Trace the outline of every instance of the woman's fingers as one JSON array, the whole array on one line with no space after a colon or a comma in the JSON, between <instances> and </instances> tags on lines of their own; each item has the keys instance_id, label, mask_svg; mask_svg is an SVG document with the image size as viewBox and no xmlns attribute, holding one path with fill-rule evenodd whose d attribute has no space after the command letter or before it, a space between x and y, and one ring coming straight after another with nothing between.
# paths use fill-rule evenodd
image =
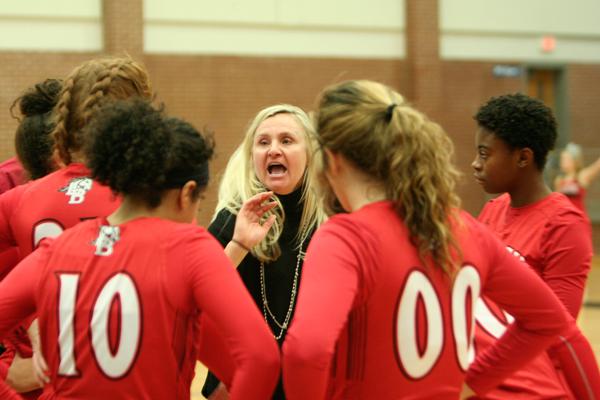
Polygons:
<instances>
[{"instance_id":1,"label":"woman's fingers","mask_svg":"<svg viewBox=\"0 0 600 400\"><path fill-rule=\"evenodd\" d=\"M244 203L243 207L247 207L249 209L258 209L262 207L262 203L268 200L273 194L273 192L268 191L270 192L263 192L258 194L251 197Z\"/></svg>"},{"instance_id":2,"label":"woman's fingers","mask_svg":"<svg viewBox=\"0 0 600 400\"><path fill-rule=\"evenodd\" d=\"M275 221L276 217L275 215L271 215L263 224L262 226L266 233L267 232L268 232Z\"/></svg>"},{"instance_id":3,"label":"woman's fingers","mask_svg":"<svg viewBox=\"0 0 600 400\"><path fill-rule=\"evenodd\" d=\"M274 208L277 204L277 202L274 201L264 204L261 205L259 210L257 211L256 212L257 216L260 217L270 210Z\"/></svg>"}]
</instances>

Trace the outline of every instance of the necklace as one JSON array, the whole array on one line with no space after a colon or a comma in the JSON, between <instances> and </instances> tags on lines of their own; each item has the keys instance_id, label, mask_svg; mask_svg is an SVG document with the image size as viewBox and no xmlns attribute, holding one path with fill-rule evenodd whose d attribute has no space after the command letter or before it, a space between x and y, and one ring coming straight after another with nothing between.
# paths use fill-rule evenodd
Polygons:
<instances>
[{"instance_id":1,"label":"necklace","mask_svg":"<svg viewBox=\"0 0 600 400\"><path fill-rule=\"evenodd\" d=\"M306 236L305 236L300 244L300 248L298 252L291 293L289 306L284 320L281 324L270 309L266 294L266 285L264 267L264 262L261 260L260 267L260 277L263 314L266 322L268 323L268 317L270 317L280 329L279 335L274 335L275 339L278 340L283 336L283 332L288 329L289 324L294 306L296 297L300 265L306 254L302 249Z\"/></svg>"}]
</instances>

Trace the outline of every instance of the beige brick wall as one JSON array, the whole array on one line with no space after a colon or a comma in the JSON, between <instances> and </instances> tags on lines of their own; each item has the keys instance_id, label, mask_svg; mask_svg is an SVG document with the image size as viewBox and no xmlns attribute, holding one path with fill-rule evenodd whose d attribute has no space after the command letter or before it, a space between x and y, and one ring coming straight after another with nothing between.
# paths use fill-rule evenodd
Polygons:
<instances>
[{"instance_id":1,"label":"beige brick wall","mask_svg":"<svg viewBox=\"0 0 600 400\"><path fill-rule=\"evenodd\" d=\"M308 111L312 109L318 93L326 85L346 79L366 78L378 80L399 88L407 86L405 67L402 61L323 59L223 57L181 56L154 56L146 56L146 62L160 101L165 103L169 113L189 120L199 128L208 127L214 131L217 144L217 156L212 166L213 178L222 171L231 153L239 143L249 122L260 109L273 104L285 102L297 105ZM208 222L216 203L216 187L219 179L213 179L202 208L200 222Z\"/></svg>"},{"instance_id":2,"label":"beige brick wall","mask_svg":"<svg viewBox=\"0 0 600 400\"><path fill-rule=\"evenodd\" d=\"M209 128L214 131L217 142L217 156L212 166L213 180L207 193L199 221L204 224L208 223L215 204L218 173L222 171L232 151L239 142L247 124L259 109L275 103L288 102L310 110L320 90L326 85L346 79L360 78L377 80L392 86L445 127L455 142L457 163L465 175L459 190L465 207L469 212L478 213L486 197L471 177L470 163L474 155L473 139L476 127L472 117L480 104L492 96L526 89L524 78L497 78L492 75L493 62L444 61L439 59L438 25L431 22L438 20L438 0L406 0L407 56L405 60L389 60L247 57L198 55L143 55L142 0L103 0L103 20L106 53L115 54L129 53L146 64L158 95L157 100L165 103L169 113L187 119L199 128ZM0 52L0 161L14 154L13 140L16 122L9 117L8 109L13 100L27 87L48 77L64 77L76 65L99 54L46 53L40 52ZM596 109L600 101L600 65L566 65L565 70L567 81L567 100L572 139L585 145L590 161L600 155L600 114ZM590 202L600 205L600 181L590 189Z\"/></svg>"}]
</instances>

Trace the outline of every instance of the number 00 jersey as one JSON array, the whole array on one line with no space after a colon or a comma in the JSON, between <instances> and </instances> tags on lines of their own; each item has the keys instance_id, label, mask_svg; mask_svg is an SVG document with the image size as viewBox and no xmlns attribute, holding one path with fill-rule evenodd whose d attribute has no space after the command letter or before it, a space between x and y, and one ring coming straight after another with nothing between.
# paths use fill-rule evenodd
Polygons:
<instances>
[{"instance_id":1,"label":"number 00 jersey","mask_svg":"<svg viewBox=\"0 0 600 400\"><path fill-rule=\"evenodd\" d=\"M404 225L391 202L384 201L368 204L352 214L333 216L316 234L308 248L295 316L283 348L284 386L289 399L457 399L468 366L472 337L474 304L481 292L501 304L519 320L519 324L513 324L501 340L502 345L480 355L470 367L466 381L477 393L484 393L515 369L541 351L564 329L571 329L574 322L549 289L534 272L510 255L492 232L465 213L460 214L462 222L454 229L455 237L462 250L462 266L452 278L433 266L424 267Z\"/></svg>"}]
</instances>

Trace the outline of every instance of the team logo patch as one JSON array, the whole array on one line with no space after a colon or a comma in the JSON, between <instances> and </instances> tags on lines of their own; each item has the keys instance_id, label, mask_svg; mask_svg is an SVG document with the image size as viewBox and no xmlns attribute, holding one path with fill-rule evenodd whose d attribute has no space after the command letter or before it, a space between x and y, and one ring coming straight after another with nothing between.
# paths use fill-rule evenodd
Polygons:
<instances>
[{"instance_id":1,"label":"team logo patch","mask_svg":"<svg viewBox=\"0 0 600 400\"><path fill-rule=\"evenodd\" d=\"M96 248L95 255L102 256L110 256L113 252L113 248L115 244L120 238L120 230L118 226L101 226L98 237L93 242Z\"/></svg>"},{"instance_id":2,"label":"team logo patch","mask_svg":"<svg viewBox=\"0 0 600 400\"><path fill-rule=\"evenodd\" d=\"M58 191L65 192L65 195L70 197L69 198L68 204L80 204L84 202L87 193L90 189L91 191L93 180L87 177L78 177L72 179L67 186L63 187Z\"/></svg>"}]
</instances>

